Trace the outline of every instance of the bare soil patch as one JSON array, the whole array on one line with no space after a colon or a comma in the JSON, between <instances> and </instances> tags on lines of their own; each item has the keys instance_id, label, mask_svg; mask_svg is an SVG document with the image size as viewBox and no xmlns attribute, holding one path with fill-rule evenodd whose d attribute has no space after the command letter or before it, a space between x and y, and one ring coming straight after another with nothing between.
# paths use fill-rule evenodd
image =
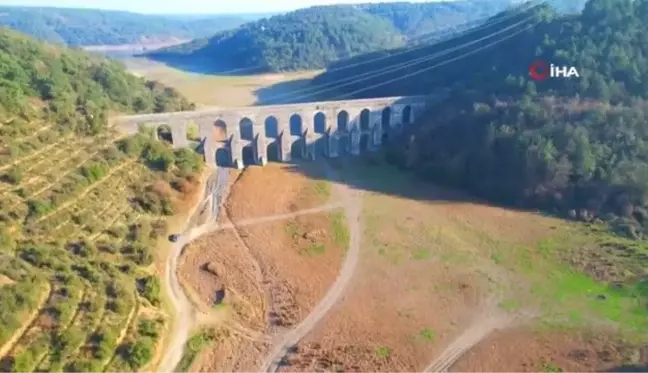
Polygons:
<instances>
[{"instance_id":1,"label":"bare soil patch","mask_svg":"<svg viewBox=\"0 0 648 373\"><path fill-rule=\"evenodd\" d=\"M332 226L335 219L340 219L339 213L321 214L300 216L294 219L267 224L262 224L241 229L243 239L261 264L266 278L272 285L270 292L276 307L270 321L281 327L289 327L304 319L334 281L341 265L345 248L345 242L336 237Z\"/></svg>"},{"instance_id":2,"label":"bare soil patch","mask_svg":"<svg viewBox=\"0 0 648 373\"><path fill-rule=\"evenodd\" d=\"M2 274L0 274L0 287L7 285L10 285L15 283L15 281L8 277Z\"/></svg>"},{"instance_id":3,"label":"bare soil patch","mask_svg":"<svg viewBox=\"0 0 648 373\"><path fill-rule=\"evenodd\" d=\"M648 354L644 351L629 346L616 338L604 333L571 333L551 331L535 331L528 329L512 329L497 332L492 334L467 353L456 363L452 366L450 371L457 372L553 372L557 371L578 372L589 372L617 370L623 365L648 366Z\"/></svg>"},{"instance_id":4,"label":"bare soil patch","mask_svg":"<svg viewBox=\"0 0 648 373\"><path fill-rule=\"evenodd\" d=\"M237 107L254 105L261 99L258 95L258 90L266 90L275 85L282 87L274 89L268 95L285 97L294 91L303 88L319 71L296 72L292 73L238 76L216 75L184 72L161 63L138 57L125 59L123 61L130 72L178 89L181 93L200 106L232 106Z\"/></svg>"},{"instance_id":5,"label":"bare soil patch","mask_svg":"<svg viewBox=\"0 0 648 373\"><path fill-rule=\"evenodd\" d=\"M291 212L314 207L322 204L328 200L330 187L327 182L315 180L294 169L294 165L271 163L263 167L250 167L242 173L235 184L231 187L226 206L234 221L238 220ZM318 169L319 165L314 163L308 166L314 168L308 172L323 174L323 169Z\"/></svg>"},{"instance_id":6,"label":"bare soil patch","mask_svg":"<svg viewBox=\"0 0 648 373\"><path fill-rule=\"evenodd\" d=\"M290 356L282 371L307 371L333 369L357 371L421 371L452 342L481 311L484 299L493 297L506 275L493 266L491 255L498 247L534 241L551 233L557 221L532 214L506 210L496 207L467 202L423 201L374 193L365 197L363 219L365 230L362 242L362 258L352 283L338 309L330 313L319 327L305 339ZM432 187L428 185L425 193L429 194Z\"/></svg>"},{"instance_id":7,"label":"bare soil patch","mask_svg":"<svg viewBox=\"0 0 648 373\"><path fill-rule=\"evenodd\" d=\"M241 245L232 231L221 231L199 239L186 247L179 263L178 272L180 281L193 297L199 299L199 305L203 310L208 312L216 306L223 304L236 315L239 321L256 330L262 330L266 324L264 314L266 307L264 294L253 275L254 271L248 258L245 254L245 248Z\"/></svg>"}]
</instances>

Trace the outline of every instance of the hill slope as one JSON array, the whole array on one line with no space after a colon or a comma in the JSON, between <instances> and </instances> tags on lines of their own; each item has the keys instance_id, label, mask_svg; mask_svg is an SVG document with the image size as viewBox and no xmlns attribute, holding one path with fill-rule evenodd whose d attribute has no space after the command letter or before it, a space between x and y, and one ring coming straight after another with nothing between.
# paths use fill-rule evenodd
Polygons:
<instances>
[{"instance_id":1,"label":"hill slope","mask_svg":"<svg viewBox=\"0 0 648 373\"><path fill-rule=\"evenodd\" d=\"M648 95L648 43L648 1L591 0L579 16L560 16L544 5L496 25L432 47L414 51L360 66L325 73L316 80L319 84L344 83L331 98L383 96L451 92L450 98L431 110L429 119L421 119L421 128L412 130L406 145L399 143L391 153L392 161L413 169L423 177L471 190L477 194L509 204L539 207L588 220L605 219L619 232L634 237L644 237L648 231L644 214L648 207L646 174L648 154L644 145L648 140L645 120ZM494 33L527 18L531 14L535 15L533 28L472 55L429 69L433 65L450 60L476 48L474 44L459 50L449 49ZM529 65L538 58L558 65L577 66L581 78L532 81L528 75ZM424 57L443 50L450 51L442 56L363 80L352 81L358 75ZM489 40L498 40L524 28L524 23Z\"/></svg>"},{"instance_id":2,"label":"hill slope","mask_svg":"<svg viewBox=\"0 0 648 373\"><path fill-rule=\"evenodd\" d=\"M226 29L234 28L248 21L244 18L235 16L215 16L186 18L169 16L147 15L128 12L87 9L58 8L48 7L20 7L0 6L0 24L27 34L41 40L74 46L91 45L108 45L131 44L150 41L168 41L172 39L189 39L209 36Z\"/></svg>"},{"instance_id":3,"label":"hill slope","mask_svg":"<svg viewBox=\"0 0 648 373\"><path fill-rule=\"evenodd\" d=\"M169 318L160 307L160 284L153 265L157 237L166 235L166 216L172 213L178 198L182 198L196 182L195 174L200 168L200 158L191 150L173 151L148 133L126 138L106 126L106 116L113 112L145 112L189 109L194 106L172 89L130 75L116 62L90 56L80 51L40 43L14 31L0 28L0 258L0 299L0 371L135 371L152 363Z\"/></svg>"},{"instance_id":4,"label":"hill slope","mask_svg":"<svg viewBox=\"0 0 648 373\"><path fill-rule=\"evenodd\" d=\"M324 6L308 8L247 24L238 29L221 33L211 38L196 41L149 54L150 58L182 65L198 61L214 70L223 69L254 69L275 71L286 70L323 68L330 62L369 52L403 46L409 38L490 16L503 9L510 1L485 2L478 0L466 0L449 3L388 3L364 5Z\"/></svg>"}]
</instances>

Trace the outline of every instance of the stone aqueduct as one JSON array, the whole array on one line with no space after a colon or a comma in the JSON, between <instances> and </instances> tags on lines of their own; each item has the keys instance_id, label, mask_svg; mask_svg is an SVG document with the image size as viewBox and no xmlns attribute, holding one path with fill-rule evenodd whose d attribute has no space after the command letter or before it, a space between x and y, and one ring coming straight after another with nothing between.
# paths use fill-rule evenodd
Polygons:
<instances>
[{"instance_id":1,"label":"stone aqueduct","mask_svg":"<svg viewBox=\"0 0 648 373\"><path fill-rule=\"evenodd\" d=\"M318 154L330 157L336 157L341 154L357 155L362 151L369 151L378 148L386 138L398 133L420 115L425 108L427 98L423 96L410 96L369 99L231 108L211 108L193 111L115 117L113 123L121 130L130 134L136 134L141 127L157 129L166 125L170 130L172 143L175 148L188 147L192 144L187 138L188 126L192 123L197 125L207 165L226 165L242 168L247 164L264 164L269 160L288 162L295 157L314 159ZM220 140L215 137L217 131L224 135Z\"/></svg>"}]
</instances>

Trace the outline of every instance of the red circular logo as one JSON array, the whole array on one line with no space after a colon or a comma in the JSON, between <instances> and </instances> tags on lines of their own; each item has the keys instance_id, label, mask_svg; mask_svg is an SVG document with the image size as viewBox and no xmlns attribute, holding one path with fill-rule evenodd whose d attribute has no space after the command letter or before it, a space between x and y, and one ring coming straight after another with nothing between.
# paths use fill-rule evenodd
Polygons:
<instances>
[{"instance_id":1,"label":"red circular logo","mask_svg":"<svg viewBox=\"0 0 648 373\"><path fill-rule=\"evenodd\" d=\"M546 62L542 61L536 61L529 67L529 74L532 79L538 81L544 80L549 77L549 66Z\"/></svg>"}]
</instances>

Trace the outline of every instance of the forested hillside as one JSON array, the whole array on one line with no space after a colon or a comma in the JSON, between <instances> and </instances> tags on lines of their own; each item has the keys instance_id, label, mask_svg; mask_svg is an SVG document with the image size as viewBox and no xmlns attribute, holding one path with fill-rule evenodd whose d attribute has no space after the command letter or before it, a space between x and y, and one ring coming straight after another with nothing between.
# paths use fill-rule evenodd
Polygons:
<instances>
[{"instance_id":1,"label":"forested hillside","mask_svg":"<svg viewBox=\"0 0 648 373\"><path fill-rule=\"evenodd\" d=\"M213 35L220 31L236 27L246 22L245 18L233 16L208 16L187 18L140 14L120 11L109 11L90 9L82 9L43 7L20 7L0 6L0 24L30 35L41 40L74 46L131 44L149 42L164 42L173 39L189 39L205 37Z\"/></svg>"},{"instance_id":2,"label":"forested hillside","mask_svg":"<svg viewBox=\"0 0 648 373\"><path fill-rule=\"evenodd\" d=\"M516 206L537 207L589 221L600 219L608 221L617 231L634 238L645 237L648 230L647 194L648 190L648 103L648 0L590 0L580 16L559 16L546 6L541 6L469 35L432 47L403 54L361 67L333 71L320 77L319 84L352 81L356 75L424 57L493 34L491 39L443 54L371 79L339 87L339 91L349 93L356 97L369 97L408 94L433 94L444 90L452 92L450 98L432 108L426 118L390 151L390 159L400 165L415 170L421 177L470 190L478 195ZM578 67L580 78L533 81L528 76L529 65L538 58L551 63ZM536 26L486 49L435 68L429 68L523 29L528 25ZM520 21L526 22L497 35L493 35Z\"/></svg>"},{"instance_id":3,"label":"forested hillside","mask_svg":"<svg viewBox=\"0 0 648 373\"><path fill-rule=\"evenodd\" d=\"M166 215L171 215L196 184L201 162L200 156L190 149L175 151L148 132L127 138L106 125L108 114L190 109L194 106L172 89L128 74L120 64L74 50L41 43L9 29L0 30L0 372L60 371L87 372L140 370L153 362L169 320L160 306L160 282L153 265L157 238L166 236Z\"/></svg>"},{"instance_id":4,"label":"forested hillside","mask_svg":"<svg viewBox=\"0 0 648 373\"><path fill-rule=\"evenodd\" d=\"M213 70L221 70L247 68L251 71L273 71L322 68L331 62L369 52L404 46L408 39L490 16L505 8L511 2L507 0L488 2L477 0L463 0L450 2L411 3L388 3L361 5L318 6L300 10L283 15L276 16L245 25L238 29L221 33L209 39L205 39L151 53L150 58L178 64L199 61Z\"/></svg>"}]
</instances>

